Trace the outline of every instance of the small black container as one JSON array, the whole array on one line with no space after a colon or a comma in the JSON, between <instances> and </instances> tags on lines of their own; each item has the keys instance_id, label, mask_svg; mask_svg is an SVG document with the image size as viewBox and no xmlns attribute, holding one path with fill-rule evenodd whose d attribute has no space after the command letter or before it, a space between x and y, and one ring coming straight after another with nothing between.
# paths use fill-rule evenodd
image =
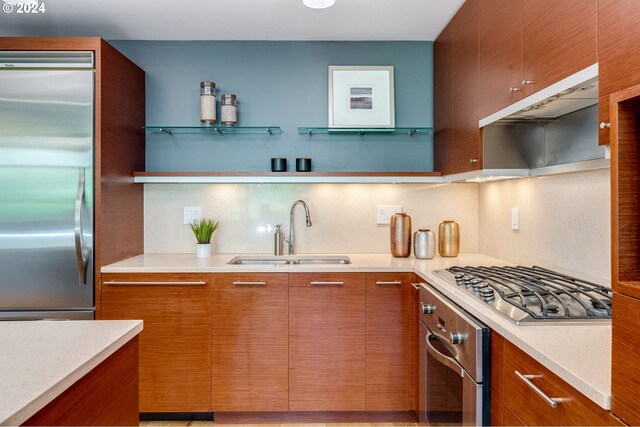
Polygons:
<instances>
[{"instance_id":1,"label":"small black container","mask_svg":"<svg viewBox=\"0 0 640 427\"><path fill-rule=\"evenodd\" d=\"M297 158L296 161L296 171L299 172L310 172L311 170L311 158Z\"/></svg>"},{"instance_id":2,"label":"small black container","mask_svg":"<svg viewBox=\"0 0 640 427\"><path fill-rule=\"evenodd\" d=\"M271 171L274 172L286 172L287 170L287 159L285 158L271 158Z\"/></svg>"}]
</instances>

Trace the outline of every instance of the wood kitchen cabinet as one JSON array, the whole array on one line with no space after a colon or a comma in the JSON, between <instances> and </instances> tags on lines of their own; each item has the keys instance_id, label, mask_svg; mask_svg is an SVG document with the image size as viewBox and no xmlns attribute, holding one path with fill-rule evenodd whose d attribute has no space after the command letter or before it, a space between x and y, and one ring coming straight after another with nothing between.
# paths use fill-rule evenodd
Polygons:
<instances>
[{"instance_id":1,"label":"wood kitchen cabinet","mask_svg":"<svg viewBox=\"0 0 640 427\"><path fill-rule=\"evenodd\" d=\"M413 273L366 273L366 411L406 411L415 409L415 305L415 290L412 285Z\"/></svg>"},{"instance_id":2,"label":"wood kitchen cabinet","mask_svg":"<svg viewBox=\"0 0 640 427\"><path fill-rule=\"evenodd\" d=\"M491 337L491 424L507 426L512 425L620 425L616 419L610 416L609 411L604 410L506 339L492 330ZM565 399L554 408L531 388L516 372L525 375L536 375L529 380L550 398L560 398Z\"/></svg>"},{"instance_id":3,"label":"wood kitchen cabinet","mask_svg":"<svg viewBox=\"0 0 640 427\"><path fill-rule=\"evenodd\" d=\"M288 273L265 273L261 274L213 274L212 306L213 386L213 410L217 413L222 412L287 411L289 407L288 380L288 323L289 303Z\"/></svg>"},{"instance_id":4,"label":"wood kitchen cabinet","mask_svg":"<svg viewBox=\"0 0 640 427\"><path fill-rule=\"evenodd\" d=\"M289 411L365 411L365 273L291 273L289 277Z\"/></svg>"},{"instance_id":5,"label":"wood kitchen cabinet","mask_svg":"<svg viewBox=\"0 0 640 427\"><path fill-rule=\"evenodd\" d=\"M599 122L604 123L611 123L609 104L609 95L622 90L640 84L640 9L636 0L599 0L598 9L599 38L598 42L599 70ZM610 144L610 128L604 127L599 134L599 144Z\"/></svg>"},{"instance_id":6,"label":"wood kitchen cabinet","mask_svg":"<svg viewBox=\"0 0 640 427\"><path fill-rule=\"evenodd\" d=\"M211 412L211 274L180 274L176 273L148 274L102 274L103 294L103 319L140 319L144 321L144 328L139 337L139 351L140 412Z\"/></svg>"},{"instance_id":7,"label":"wood kitchen cabinet","mask_svg":"<svg viewBox=\"0 0 640 427\"><path fill-rule=\"evenodd\" d=\"M482 149L481 136L478 126L479 115L478 108L478 0L467 0L434 44L434 123L435 127L434 144L435 163L443 174L458 173L482 168L481 153Z\"/></svg>"}]
</instances>

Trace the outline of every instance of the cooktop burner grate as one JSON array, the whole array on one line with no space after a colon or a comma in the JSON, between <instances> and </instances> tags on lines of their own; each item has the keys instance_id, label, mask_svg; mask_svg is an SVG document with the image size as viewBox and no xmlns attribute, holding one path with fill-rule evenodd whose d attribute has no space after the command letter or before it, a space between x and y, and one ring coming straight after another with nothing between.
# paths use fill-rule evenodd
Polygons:
<instances>
[{"instance_id":1,"label":"cooktop burner grate","mask_svg":"<svg viewBox=\"0 0 640 427\"><path fill-rule=\"evenodd\" d=\"M523 314L519 313L510 314L504 307L503 301L527 314L533 319L549 320L611 319L611 289L580 279L540 267L509 266L469 267L454 266L446 270L452 274L456 284L518 322L523 320Z\"/></svg>"}]
</instances>

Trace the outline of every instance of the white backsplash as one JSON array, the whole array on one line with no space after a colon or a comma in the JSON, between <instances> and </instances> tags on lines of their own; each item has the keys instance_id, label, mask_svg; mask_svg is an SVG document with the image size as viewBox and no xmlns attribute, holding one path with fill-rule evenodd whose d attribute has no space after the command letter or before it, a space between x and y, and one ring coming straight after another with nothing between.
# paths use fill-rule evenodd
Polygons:
<instances>
[{"instance_id":1,"label":"white backsplash","mask_svg":"<svg viewBox=\"0 0 640 427\"><path fill-rule=\"evenodd\" d=\"M481 253L511 262L529 265L534 264L595 280L602 284L610 285L610 169L534 178L482 183L479 190L479 249ZM515 232L511 228L511 212L514 207L520 208L520 230Z\"/></svg>"},{"instance_id":2,"label":"white backsplash","mask_svg":"<svg viewBox=\"0 0 640 427\"><path fill-rule=\"evenodd\" d=\"M145 184L145 253L189 253L195 251L195 241L191 232L183 222L183 207L202 206L204 216L219 220L221 224L212 241L214 253L273 253L275 224L281 224L287 238L289 231L289 212L294 200L303 199L309 206L313 227L305 227L303 210L301 206L296 207L296 240L298 253L389 253L389 225L376 225L376 205L399 205L412 217L412 229L429 228L435 231L442 220L453 219L459 223L461 236L461 252L478 252L478 186L473 184L207 184Z\"/></svg>"}]
</instances>

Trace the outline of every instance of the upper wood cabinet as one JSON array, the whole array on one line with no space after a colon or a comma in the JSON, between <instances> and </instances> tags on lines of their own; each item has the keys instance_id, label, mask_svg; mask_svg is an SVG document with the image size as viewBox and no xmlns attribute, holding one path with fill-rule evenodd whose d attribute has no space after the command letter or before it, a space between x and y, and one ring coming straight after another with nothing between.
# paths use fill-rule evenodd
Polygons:
<instances>
[{"instance_id":1,"label":"upper wood cabinet","mask_svg":"<svg viewBox=\"0 0 640 427\"><path fill-rule=\"evenodd\" d=\"M611 94L636 85L640 84L640 10L637 0L599 0L598 9L599 37L598 45L599 49L599 122L604 123L611 123L609 104L609 98ZM610 144L610 129L605 127L600 130L599 139L599 144Z\"/></svg>"},{"instance_id":2,"label":"upper wood cabinet","mask_svg":"<svg viewBox=\"0 0 640 427\"><path fill-rule=\"evenodd\" d=\"M291 273L289 280L289 411L365 411L365 275L361 273Z\"/></svg>"},{"instance_id":3,"label":"upper wood cabinet","mask_svg":"<svg viewBox=\"0 0 640 427\"><path fill-rule=\"evenodd\" d=\"M530 95L597 62L597 24L598 0L522 0L523 32L523 88L524 96Z\"/></svg>"},{"instance_id":4,"label":"upper wood cabinet","mask_svg":"<svg viewBox=\"0 0 640 427\"><path fill-rule=\"evenodd\" d=\"M415 403L415 354L414 331L416 322L415 317L415 290L412 286L413 273L366 273L366 411L406 411L414 409Z\"/></svg>"},{"instance_id":5,"label":"upper wood cabinet","mask_svg":"<svg viewBox=\"0 0 640 427\"><path fill-rule=\"evenodd\" d=\"M213 276L212 304L213 356L213 412L223 412L288 411L288 273L266 274L217 274Z\"/></svg>"},{"instance_id":6,"label":"upper wood cabinet","mask_svg":"<svg viewBox=\"0 0 640 427\"><path fill-rule=\"evenodd\" d=\"M140 412L211 412L211 274L133 274L103 274L103 319L139 319L144 321L143 330L139 336L139 374Z\"/></svg>"},{"instance_id":7,"label":"upper wood cabinet","mask_svg":"<svg viewBox=\"0 0 640 427\"><path fill-rule=\"evenodd\" d=\"M480 117L485 117L591 65L598 61L597 48L597 0L481 0L479 8L479 49Z\"/></svg>"},{"instance_id":8,"label":"upper wood cabinet","mask_svg":"<svg viewBox=\"0 0 640 427\"><path fill-rule=\"evenodd\" d=\"M480 119L522 99L522 0L481 0L479 7L479 67Z\"/></svg>"},{"instance_id":9,"label":"upper wood cabinet","mask_svg":"<svg viewBox=\"0 0 640 427\"><path fill-rule=\"evenodd\" d=\"M467 0L434 44L434 118L435 130L434 143L435 165L444 174L463 172L482 168L480 132L478 128L478 7L478 0Z\"/></svg>"}]
</instances>

